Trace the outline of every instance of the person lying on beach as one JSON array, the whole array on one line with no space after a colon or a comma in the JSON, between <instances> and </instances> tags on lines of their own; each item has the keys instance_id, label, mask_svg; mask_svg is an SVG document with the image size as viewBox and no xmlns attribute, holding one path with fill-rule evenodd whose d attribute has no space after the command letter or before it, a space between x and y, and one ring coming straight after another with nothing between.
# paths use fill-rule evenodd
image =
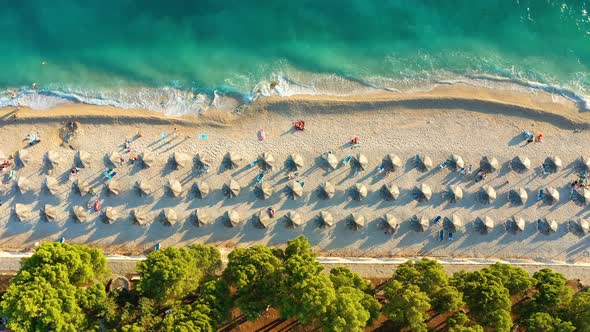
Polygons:
<instances>
[{"instance_id":1,"label":"person lying on beach","mask_svg":"<svg viewBox=\"0 0 590 332\"><path fill-rule=\"evenodd\" d=\"M276 210L272 207L269 207L268 210L268 214L270 218L274 218Z\"/></svg>"}]
</instances>

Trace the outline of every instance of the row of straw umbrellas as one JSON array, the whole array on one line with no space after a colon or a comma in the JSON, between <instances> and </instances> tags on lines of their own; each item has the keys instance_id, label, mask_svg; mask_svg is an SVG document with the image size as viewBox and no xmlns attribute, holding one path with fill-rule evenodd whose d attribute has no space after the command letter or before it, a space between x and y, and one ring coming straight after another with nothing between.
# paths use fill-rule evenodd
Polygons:
<instances>
[{"instance_id":1,"label":"row of straw umbrellas","mask_svg":"<svg viewBox=\"0 0 590 332\"><path fill-rule=\"evenodd\" d=\"M212 163L211 157L205 153L198 153L194 159L188 154L181 152L173 152L170 159L177 169L184 168L193 161L197 168L209 168ZM393 171L403 166L403 160L396 154L388 154L381 160L381 166L384 171ZM510 161L510 167L517 172L523 172L531 169L531 162L529 158L523 155L518 155ZM234 152L228 152L224 157L222 162L227 168L232 169L238 167L245 160L241 154ZM257 157L257 165L263 170L272 169L276 164L276 160L270 152L264 152ZM417 154L413 161L415 166L422 171L427 171L433 168L434 164L431 158L424 154ZM488 173L496 171L501 165L495 157L485 156L480 160L480 168ZM363 170L368 166L369 160L364 154L358 153L349 157L350 166ZM143 167L148 168L152 167L160 158L159 154L148 152L139 153L139 158ZM545 159L543 164L549 172L555 172L563 167L562 160L557 156L552 156ZM45 159L50 167L54 168L65 163L59 152L49 151L45 154ZM291 154L287 159L287 165L294 170L301 170L305 164L304 158L299 154ZM450 169L463 170L466 166L466 162L461 156L453 154L446 160ZM85 151L77 151L75 163L81 167L89 167L92 162L92 154ZM336 169L341 163L334 153L323 153L322 158L328 168ZM115 168L121 164L122 154L117 151L112 151L106 157ZM17 151L18 160L23 166L31 163L31 157L27 149ZM580 161L582 170L590 171L590 157L582 156Z\"/></svg>"},{"instance_id":2,"label":"row of straw umbrellas","mask_svg":"<svg viewBox=\"0 0 590 332\"><path fill-rule=\"evenodd\" d=\"M434 194L430 185L423 183L414 188L412 192L414 199L421 202L430 200ZM483 185L476 194L476 198L483 203L490 203L497 199L497 192L491 185ZM508 200L517 205L525 204L528 199L528 191L524 188L514 188L509 191L507 195ZM385 200L397 200L400 196L400 188L392 182L381 186L381 194ZM456 202L463 199L465 194L460 185L452 185L441 194L452 202ZM317 189L321 198L330 199L334 197L337 191L335 185L327 181L320 184ZM232 179L222 187L225 195L231 198L239 195L242 188L238 181ZM356 200L362 200L366 198L369 192L366 186L361 183L356 183L350 189L351 197ZM299 181L290 181L287 185L287 191L291 198L296 199L302 197L304 193L303 187ZM267 182L262 182L256 186L257 195L264 199L270 198L275 190L274 186ZM585 187L575 189L571 198L581 203L586 204L590 202L590 189ZM212 187L205 181L199 181L193 185L193 190L198 198L204 198L208 196ZM560 200L560 192L552 186L544 189L543 200L549 204L553 204ZM60 191L60 186L57 180L51 176L46 176L43 187L52 195L57 195ZM183 187L178 179L170 179L167 184L168 192L174 197L179 197L183 191ZM140 195L151 195L155 189L149 181L142 179L135 184ZM34 191L31 181L24 177L20 177L16 182L16 186L19 192L23 194ZM119 181L112 179L106 182L105 187L111 195L118 195L123 191L123 187ZM78 178L74 183L78 192L82 195L89 193L91 187L89 183Z\"/></svg>"},{"instance_id":3,"label":"row of straw umbrellas","mask_svg":"<svg viewBox=\"0 0 590 332\"><path fill-rule=\"evenodd\" d=\"M152 212L145 208L132 209L131 216L134 223L141 225L149 224L154 221L155 217ZM465 221L457 214L442 218L442 228L451 231L457 231L463 228ZM197 226L205 226L211 224L214 220L213 216L205 208L196 208L192 215ZM491 232L495 226L495 221L489 216L480 216L474 220L477 231L484 234ZM506 230L514 233L524 231L526 225L525 218L518 216L513 216L505 222ZM416 231L425 231L435 222L425 215L414 215L410 220ZM34 215L29 206L16 203L14 212L20 222L28 222L34 219ZM557 231L558 225L556 220L548 218L537 219L537 228L544 233L552 233ZM173 208L167 208L162 210L159 216L165 225L174 225L180 220L179 216ZM583 218L579 218L568 223L571 231L575 233L584 234L589 233L589 222ZM363 213L351 213L346 220L349 226L355 229L364 227L368 221ZM259 227L268 228L276 219L270 217L266 210L262 210L252 216ZM295 211L288 211L284 216L285 221L292 227L302 226L306 221L301 214ZM400 225L399 219L390 213L386 213L381 219L381 227L396 231ZM120 211L113 207L106 207L102 212L102 218L107 223L113 223L123 217ZM243 219L241 214L235 210L230 210L224 213L224 220L228 226L234 227L242 223ZM83 223L91 220L91 215L84 206L74 206L71 211L76 221ZM314 218L321 226L332 227L335 223L335 219L329 211L322 211ZM46 221L58 221L59 217L57 206L46 204L41 211Z\"/></svg>"}]
</instances>

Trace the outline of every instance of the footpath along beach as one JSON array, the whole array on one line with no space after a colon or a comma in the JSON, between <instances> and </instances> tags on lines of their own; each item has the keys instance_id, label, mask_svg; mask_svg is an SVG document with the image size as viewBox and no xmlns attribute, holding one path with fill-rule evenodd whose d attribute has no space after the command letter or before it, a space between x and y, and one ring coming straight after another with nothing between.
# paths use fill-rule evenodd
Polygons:
<instances>
[{"instance_id":1,"label":"footpath along beach","mask_svg":"<svg viewBox=\"0 0 590 332\"><path fill-rule=\"evenodd\" d=\"M144 254L156 245L167 246L203 242L225 248L258 244L282 246L291 238L304 234L323 256L356 257L425 257L517 260L590 264L590 236L583 220L589 215L585 186L570 186L575 179L584 184L583 158L590 158L590 114L566 98L539 92L528 94L463 86L439 87L430 92L407 94L387 93L349 97L297 96L285 98L265 98L243 108L239 114L211 110L198 117L166 117L152 112L70 104L43 111L7 108L0 111L0 150L11 164L2 173L0 217L0 245L5 252L31 249L37 242L62 240L100 247L108 254ZM527 142L523 132L543 133L542 142ZM333 226L319 225L321 211L332 215ZM392 153L397 167L390 171L382 159ZM419 168L415 157L431 159L431 167ZM325 160L328 150L338 162L334 170ZM293 171L292 155L300 156L302 165ZM305 130L295 130L293 121L305 120ZM235 166L227 170L227 154L234 156ZM335 188L326 200L326 181ZM452 155L460 156L464 165L452 163ZM517 172L517 156L526 166ZM209 167L205 173L200 162L205 158ZM41 140L30 146L27 136ZM275 209L274 218L267 218L269 208ZM477 175L481 165L491 169ZM261 171L273 165L260 181ZM387 198L384 185L394 197ZM198 226L197 209L203 222Z\"/></svg>"}]
</instances>

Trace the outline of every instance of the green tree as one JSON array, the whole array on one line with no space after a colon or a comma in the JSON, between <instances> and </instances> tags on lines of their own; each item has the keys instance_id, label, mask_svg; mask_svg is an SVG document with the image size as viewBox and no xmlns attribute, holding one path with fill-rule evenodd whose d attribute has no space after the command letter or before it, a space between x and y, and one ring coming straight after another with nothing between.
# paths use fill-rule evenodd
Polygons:
<instances>
[{"instance_id":1,"label":"green tree","mask_svg":"<svg viewBox=\"0 0 590 332\"><path fill-rule=\"evenodd\" d=\"M223 277L229 285L236 289L235 304L249 320L255 320L269 306L275 305L277 301L276 292L281 277L282 269L282 263L280 259L276 257L271 249L264 246L258 245L247 248L237 248L230 253L228 259L228 264L223 273Z\"/></svg>"},{"instance_id":2,"label":"green tree","mask_svg":"<svg viewBox=\"0 0 590 332\"><path fill-rule=\"evenodd\" d=\"M379 317L381 308L380 303L372 296L375 292L371 284L349 269L345 267L338 267L330 270L330 278L336 290L336 298L329 310L327 315L323 317L322 324L325 331L357 331L362 330L367 326L372 325L373 321Z\"/></svg>"},{"instance_id":3,"label":"green tree","mask_svg":"<svg viewBox=\"0 0 590 332\"><path fill-rule=\"evenodd\" d=\"M161 303L172 302L193 292L198 288L204 277L212 277L215 273L222 265L220 253L216 248L203 245L192 245L186 248L178 248L170 247L150 253L146 259L137 264L137 271L141 278L137 288L140 294L156 300Z\"/></svg>"},{"instance_id":4,"label":"green tree","mask_svg":"<svg viewBox=\"0 0 590 332\"><path fill-rule=\"evenodd\" d=\"M559 318L551 316L550 314L542 312L537 312L532 315L526 322L527 330L531 332L573 332L576 328L569 322L562 322Z\"/></svg>"},{"instance_id":5,"label":"green tree","mask_svg":"<svg viewBox=\"0 0 590 332\"><path fill-rule=\"evenodd\" d=\"M492 265L484 269L484 270L501 279L502 284L509 290L510 295L521 294L532 288L534 280L530 276L523 268L514 267L509 264L500 263L496 263Z\"/></svg>"},{"instance_id":6,"label":"green tree","mask_svg":"<svg viewBox=\"0 0 590 332\"><path fill-rule=\"evenodd\" d=\"M573 323L579 331L590 331L590 291L586 290L575 295L572 300L569 307L568 314L569 318Z\"/></svg>"},{"instance_id":7,"label":"green tree","mask_svg":"<svg viewBox=\"0 0 590 332\"><path fill-rule=\"evenodd\" d=\"M351 332L364 331L364 329L367 325L367 321L371 318L371 315L367 309L363 306L362 301L366 295L364 292L352 287L344 286L337 291L335 300L332 304L327 313L322 319L323 330L333 332Z\"/></svg>"},{"instance_id":8,"label":"green tree","mask_svg":"<svg viewBox=\"0 0 590 332\"><path fill-rule=\"evenodd\" d=\"M330 270L330 278L336 289L344 286L353 287L365 293L370 295L374 295L375 291L370 282L364 279L357 274L353 272L347 267L337 267Z\"/></svg>"},{"instance_id":9,"label":"green tree","mask_svg":"<svg viewBox=\"0 0 590 332\"><path fill-rule=\"evenodd\" d=\"M451 283L459 289L463 294L463 299L471 309L471 313L479 323L500 332L505 331L510 331L512 324L510 312L511 312L511 302L508 289L502 285L502 279L487 271L481 270L473 272L457 272L452 278Z\"/></svg>"},{"instance_id":10,"label":"green tree","mask_svg":"<svg viewBox=\"0 0 590 332\"><path fill-rule=\"evenodd\" d=\"M566 284L567 279L562 274L554 272L550 269L546 268L538 271L533 274L533 278L537 281L536 285L538 292L534 295L532 299L537 307L537 311L543 311L551 313L559 309L559 307L569 304L572 298L572 291Z\"/></svg>"},{"instance_id":11,"label":"green tree","mask_svg":"<svg viewBox=\"0 0 590 332\"><path fill-rule=\"evenodd\" d=\"M461 312L457 312L452 316L447 319L448 332L484 332L483 328L472 321L465 313Z\"/></svg>"},{"instance_id":12,"label":"green tree","mask_svg":"<svg viewBox=\"0 0 590 332\"><path fill-rule=\"evenodd\" d=\"M384 305L383 311L392 321L409 326L414 331L419 332L423 332L427 331L427 327L425 321L428 317L427 311L430 309L430 300L425 292L420 291L417 285L405 285L396 280L392 280L384 289L384 295L387 301Z\"/></svg>"},{"instance_id":13,"label":"green tree","mask_svg":"<svg viewBox=\"0 0 590 332\"><path fill-rule=\"evenodd\" d=\"M299 319L303 325L316 322L327 313L336 296L332 282L327 275L322 273L323 267L316 260L316 255L311 248L308 241L302 236L289 241L285 253L284 272L281 279L277 296L279 300L279 308L282 317Z\"/></svg>"},{"instance_id":14,"label":"green tree","mask_svg":"<svg viewBox=\"0 0 590 332\"><path fill-rule=\"evenodd\" d=\"M462 298L462 294L453 286L449 285L449 278L441 264L434 260L424 258L418 261L409 260L399 266L394 273L392 278L406 285L416 285L421 291L425 292L432 301L432 305L437 311L441 312L457 310L464 305Z\"/></svg>"},{"instance_id":15,"label":"green tree","mask_svg":"<svg viewBox=\"0 0 590 332\"><path fill-rule=\"evenodd\" d=\"M91 285L92 280L102 280L109 273L104 255L100 251L84 246L54 243L45 243L38 247L33 255L23 261L22 268L12 280L0 304L0 314L8 319L7 327L13 331L42 331L46 330L63 331L91 331L99 328L97 319L101 317L105 306L106 296L103 285ZM86 288L81 286L91 286Z\"/></svg>"}]
</instances>

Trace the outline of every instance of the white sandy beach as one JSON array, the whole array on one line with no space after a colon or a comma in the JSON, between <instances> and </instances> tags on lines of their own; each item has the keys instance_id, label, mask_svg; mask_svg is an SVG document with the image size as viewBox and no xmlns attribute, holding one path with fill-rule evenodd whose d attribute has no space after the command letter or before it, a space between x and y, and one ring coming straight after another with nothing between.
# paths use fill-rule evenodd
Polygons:
<instances>
[{"instance_id":1,"label":"white sandy beach","mask_svg":"<svg viewBox=\"0 0 590 332\"><path fill-rule=\"evenodd\" d=\"M13 109L3 109L0 125L1 151L7 156L24 147L26 134L39 132L42 142L28 149L33 162L16 170L17 178L26 176L33 184L33 193L23 195L15 191L15 183L3 176L0 197L0 249L10 251L26 250L39 241L54 241L63 236L69 243L84 243L103 248L108 253L142 253L158 242L165 246L202 242L226 248L263 244L282 246L291 238L304 234L323 256L370 257L409 257L422 256L452 258L513 259L576 263L590 263L590 235L580 236L568 231L567 221L590 215L588 208L569 201L568 183L574 180L580 156L590 156L590 114L579 111L576 105L562 97L539 93L528 95L466 87L441 87L431 92L409 95L384 93L378 95L341 98L301 96L263 99L245 108L240 115L210 111L199 118L167 118L145 111L74 105L43 111L19 110L15 122ZM115 169L124 192L117 196L108 196L104 188L105 155L114 150L121 151L126 138L132 138L140 130L143 136L132 143L133 150L153 152L158 158L155 166L148 169L126 164ZM90 220L83 224L75 222L71 211L74 206L87 204L90 198L73 191L73 181L76 177L90 182L100 193L90 200L101 199L104 207L116 207L124 216L112 225L103 223L100 213L92 212ZM452 154L458 154L476 169L484 155L498 158L501 168L479 183L449 169L438 170L436 166ZM415 214L429 217L459 215L467 225L453 235L455 239L439 241L437 235L443 224L432 225L424 232L413 231L409 219ZM271 152L278 164L263 180L275 186L275 193L267 200L258 199L253 191L258 168L247 165L263 152ZM301 153L306 163L299 177L305 184L303 198L290 200L284 190L287 184L284 162L291 153ZM369 160L368 169L355 175L347 164L329 172L321 167L320 155L329 149L341 160L350 154L363 153ZM206 153L211 156L213 166L209 173L197 176L191 164L183 169L173 170L168 160L175 150L189 154ZM53 173L61 184L56 198L41 188L48 171L44 158L46 151L57 151L63 161ZM62 146L58 134L64 120L79 121L81 129L71 148ZM387 177L375 170L387 153L395 153L404 161L404 167ZM92 153L92 165L71 179L69 175L77 149ZM276 221L267 229L256 228L253 215L271 206L277 209ZM564 168L556 174L542 175L538 168L548 156L560 156ZM562 198L553 206L536 201L538 189L555 186ZM534 170L521 174L510 170L507 163L519 154L529 157ZM381 216L391 213L403 223L394 235L385 234L379 227ZM152 224L140 226L131 223L130 210L141 207L149 209L153 217ZM224 170L219 166L227 151L241 153L245 160L236 170ZM429 184L434 192L431 201L418 203L412 198L412 188L423 183ZM523 206L512 206L505 195L510 189L524 187L530 196ZM196 228L191 215L196 208L205 208L215 219L212 225ZM476 201L476 193L484 184L496 188L498 199L488 205ZM424 173L413 167L412 161L417 152L432 157L435 169ZM505 230L504 222L514 215L522 216L527 223L523 233L511 234ZM402 192L399 200L383 201L380 192L382 184L394 182ZM441 195L452 184L459 184L465 192L465 199L452 204ZM19 222L13 212L16 203L30 205L35 217L28 223ZM559 226L555 233L546 235L539 232L534 221L545 217L556 220ZM488 215L497 223L486 236L475 231L474 219ZM321 210L331 211L337 223L333 228L318 229L315 219ZM239 197L224 199L222 185L232 178L243 186ZM348 228L345 219L355 211L367 217L367 226L357 231ZM338 191L332 200L320 200L316 187L325 181L333 183ZM45 204L57 204L60 217L57 222L42 221L40 211ZM299 212L307 223L298 228L287 228L283 215L292 210ZM159 216L164 208L174 208L180 221L174 226L162 225ZM197 199L191 189L194 183L204 180L210 184L212 191L205 199ZM223 213L233 209L240 213L244 222L238 227L225 227ZM141 198L133 188L140 179L148 180L156 190L151 196ZM356 183L363 183L368 189L368 197L361 201L352 201L349 190ZM182 182L183 192L180 198L171 197L165 187L171 178ZM544 142L527 144L522 137L523 130L545 133ZM306 131L294 132L291 122L300 118L306 121ZM352 150L345 144L354 136L360 137L360 148ZM262 142L257 139L257 133L263 127L267 138ZM168 132L167 140L159 140L162 132ZM198 139L198 134L208 134L208 140Z\"/></svg>"}]
</instances>

